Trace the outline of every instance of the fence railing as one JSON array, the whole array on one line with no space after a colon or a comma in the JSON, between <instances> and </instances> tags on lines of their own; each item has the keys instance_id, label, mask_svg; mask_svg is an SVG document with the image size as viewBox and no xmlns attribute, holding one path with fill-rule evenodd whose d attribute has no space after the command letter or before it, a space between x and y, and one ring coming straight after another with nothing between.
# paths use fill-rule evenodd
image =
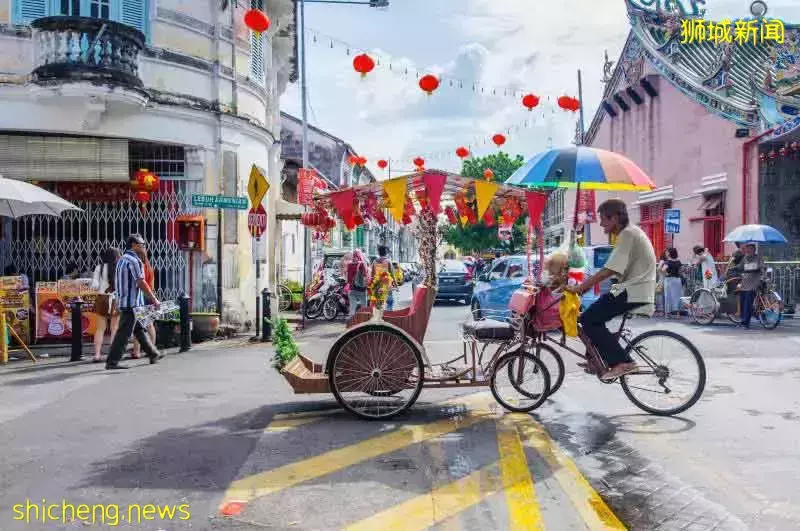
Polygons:
<instances>
[{"instance_id":1,"label":"fence railing","mask_svg":"<svg viewBox=\"0 0 800 531\"><path fill-rule=\"evenodd\" d=\"M787 309L793 309L794 305L800 303L800 261L766 261L766 267L772 269L772 278L775 291L779 293L784 301ZM684 268L684 273L686 280L684 292L687 297L697 288L702 286L702 281L698 272L698 266L688 266ZM716 265L719 276L723 279L727 262L717 262Z\"/></svg>"}]
</instances>

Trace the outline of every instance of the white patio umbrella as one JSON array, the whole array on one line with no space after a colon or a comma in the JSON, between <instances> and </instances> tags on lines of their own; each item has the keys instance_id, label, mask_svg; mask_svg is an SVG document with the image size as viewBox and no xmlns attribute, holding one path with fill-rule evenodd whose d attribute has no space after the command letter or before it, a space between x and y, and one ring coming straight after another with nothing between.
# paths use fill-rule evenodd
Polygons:
<instances>
[{"instance_id":1,"label":"white patio umbrella","mask_svg":"<svg viewBox=\"0 0 800 531\"><path fill-rule=\"evenodd\" d=\"M19 180L5 178L0 175L0 216L15 218L31 215L42 215L59 216L66 210L83 210L73 204L35 185Z\"/></svg>"}]
</instances>

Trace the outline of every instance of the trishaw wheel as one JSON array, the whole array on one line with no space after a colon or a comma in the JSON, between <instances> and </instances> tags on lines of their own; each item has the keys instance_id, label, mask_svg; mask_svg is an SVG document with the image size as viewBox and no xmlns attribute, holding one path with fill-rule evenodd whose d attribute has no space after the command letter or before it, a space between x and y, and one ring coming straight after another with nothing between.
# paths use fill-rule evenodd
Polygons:
<instances>
[{"instance_id":1,"label":"trishaw wheel","mask_svg":"<svg viewBox=\"0 0 800 531\"><path fill-rule=\"evenodd\" d=\"M424 367L420 350L401 332L382 325L370 325L357 330L337 343L329 354L329 380L332 393L343 408L364 419L386 419L407 410L417 399L423 386Z\"/></svg>"},{"instance_id":2,"label":"trishaw wheel","mask_svg":"<svg viewBox=\"0 0 800 531\"><path fill-rule=\"evenodd\" d=\"M550 383L550 374L544 363L537 357L520 349L514 352L502 356L495 365L490 381L490 389L496 400L505 408L513 412L530 412L543 404L549 395Z\"/></svg>"},{"instance_id":3,"label":"trishaw wheel","mask_svg":"<svg viewBox=\"0 0 800 531\"><path fill-rule=\"evenodd\" d=\"M710 290L703 288L695 291L690 300L690 315L696 324L705 325L710 325L714 321L718 307L716 298Z\"/></svg>"},{"instance_id":4,"label":"trishaw wheel","mask_svg":"<svg viewBox=\"0 0 800 531\"><path fill-rule=\"evenodd\" d=\"M541 360L547 368L551 379L549 395L552 395L557 392L563 383L565 375L565 367L563 359L557 351L551 346L540 342L527 346L526 351ZM513 371L513 366L509 363L508 370ZM509 379L513 373L509 371Z\"/></svg>"}]
</instances>

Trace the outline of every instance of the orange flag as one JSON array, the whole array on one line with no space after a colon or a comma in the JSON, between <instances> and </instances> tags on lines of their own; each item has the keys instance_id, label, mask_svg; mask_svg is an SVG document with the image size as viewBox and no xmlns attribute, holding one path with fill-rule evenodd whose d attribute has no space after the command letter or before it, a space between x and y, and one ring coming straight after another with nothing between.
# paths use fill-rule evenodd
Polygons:
<instances>
[{"instance_id":1,"label":"orange flag","mask_svg":"<svg viewBox=\"0 0 800 531\"><path fill-rule=\"evenodd\" d=\"M490 205L495 194L499 187L497 183L486 181L481 181L477 180L474 182L477 207L477 214L478 218L482 217Z\"/></svg>"}]
</instances>

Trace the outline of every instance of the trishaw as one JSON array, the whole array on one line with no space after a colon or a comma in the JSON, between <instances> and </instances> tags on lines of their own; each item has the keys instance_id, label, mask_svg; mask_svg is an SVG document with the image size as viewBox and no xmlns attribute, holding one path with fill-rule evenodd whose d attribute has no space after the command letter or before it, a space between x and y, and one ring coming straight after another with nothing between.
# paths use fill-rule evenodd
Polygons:
<instances>
[{"instance_id":1,"label":"trishaw","mask_svg":"<svg viewBox=\"0 0 800 531\"><path fill-rule=\"evenodd\" d=\"M386 419L409 409L418 398L422 388L450 389L488 386L499 403L512 412L529 412L541 406L562 384L565 372L562 357L547 342L553 342L588 361L587 372L603 373L602 359L590 345L583 354L568 346L565 337L554 339L552 335L560 328L556 294L547 292L534 278L529 258L528 281L511 297L508 313L500 318L474 319L462 324L462 351L442 362L431 361L423 344L436 294L437 272L438 213L441 202L452 201L459 206L460 215L478 206L473 218L481 217L481 210L501 212L506 223L525 204L531 220L540 220L547 195L545 191L479 181L436 170L424 170L392 181L392 189L403 191L390 197L383 193L386 182L373 183L314 197L319 218L326 212L336 212L349 227L355 219L367 217L380 220L382 208L395 209L395 216L415 227L424 279L413 295L410 308L387 312L377 308L360 310L347 322L346 329L334 342L323 365L298 354L281 371L296 393L331 393L344 409L364 419ZM627 396L639 407L653 414L669 415L684 411L699 399L705 383L705 366L696 348L676 334L652 330L632 340L624 321L619 334L630 350L644 362L642 370L619 379ZM697 382L686 399L672 400L669 382L679 383L665 361L655 359L653 340L674 339L697 369ZM672 401L666 406L650 403L634 394L641 389L645 393L659 392ZM637 384L643 377L653 381L653 391ZM445 210L451 223L457 215L451 206ZM543 239L538 237L540 260L543 254ZM528 254L530 258L532 238L529 234ZM487 204L486 190L492 192Z\"/></svg>"}]
</instances>

